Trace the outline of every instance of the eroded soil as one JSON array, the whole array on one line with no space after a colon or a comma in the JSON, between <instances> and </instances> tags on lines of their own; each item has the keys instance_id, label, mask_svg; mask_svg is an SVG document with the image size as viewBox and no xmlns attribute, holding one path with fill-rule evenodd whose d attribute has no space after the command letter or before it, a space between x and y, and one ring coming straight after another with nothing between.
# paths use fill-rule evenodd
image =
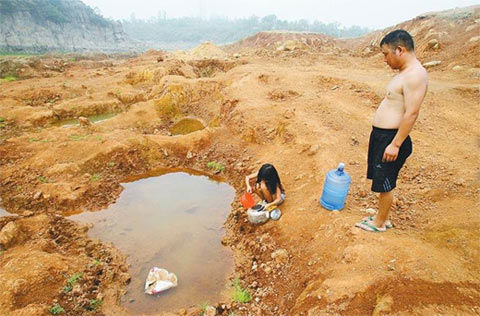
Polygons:
<instances>
[{"instance_id":1,"label":"eroded soil","mask_svg":"<svg viewBox=\"0 0 480 316\"><path fill-rule=\"evenodd\" d=\"M91 67L76 63L56 75L1 84L0 101L1 132L0 145L1 198L2 208L19 215L0 218L0 313L12 315L49 315L48 309L59 303L68 315L122 315L127 313L119 304L129 278L125 259L114 247L90 239L86 233L88 228L64 218L67 214L104 208L119 197L122 179L160 168L186 168L221 177L237 189L237 196L225 225L227 231L222 243L234 250L235 274L252 295L251 303L217 302L214 306L221 315L442 315L480 315L480 221L479 212L480 174L479 165L480 139L476 127L480 119L478 78L467 72L455 72L448 69L431 70L429 91L412 134L414 151L401 172L392 214L393 229L377 234L362 232L353 225L367 214L367 208L376 208L376 198L365 179L368 138L374 112L384 95L384 88L394 74L377 55L369 58L340 53L287 52L265 55L253 52L233 59L196 62L182 61L164 53L150 52L135 58L114 60ZM248 223L238 198L244 189L243 177L266 162L274 163L288 192L280 220L256 227ZM353 180L345 209L340 212L330 212L321 208L318 202L325 173L344 161ZM169 128L184 117L199 118L207 128L185 135L171 136ZM54 126L59 120L116 112L115 117L87 126ZM169 314L200 315L200 306L186 306ZM67 280L76 273L83 274L69 292L65 290ZM209 168L209 161L225 165L224 171Z\"/></svg>"}]
</instances>

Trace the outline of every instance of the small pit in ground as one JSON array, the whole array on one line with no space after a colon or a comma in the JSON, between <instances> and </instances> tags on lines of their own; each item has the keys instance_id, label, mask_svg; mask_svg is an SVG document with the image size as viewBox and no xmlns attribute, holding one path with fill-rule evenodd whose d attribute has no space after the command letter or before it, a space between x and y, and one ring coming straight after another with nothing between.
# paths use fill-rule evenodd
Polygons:
<instances>
[{"instance_id":1,"label":"small pit in ground","mask_svg":"<svg viewBox=\"0 0 480 316\"><path fill-rule=\"evenodd\" d=\"M96 212L87 212L71 216L73 220L95 224L89 231L90 236L113 244L128 256L127 262L130 266L131 282L127 287L127 293L122 299L123 305L133 314L150 314L168 311L220 301L228 295L228 277L234 268L232 255L229 249L221 245L221 238L224 233L223 224L230 210L230 205L234 197L234 189L226 183L215 181L205 176L194 175L190 172L175 170L167 171L163 170L132 179L123 184L124 189L117 202L105 210ZM168 290L155 297L144 293L145 280L150 269L156 266L177 274L178 286Z\"/></svg>"},{"instance_id":2,"label":"small pit in ground","mask_svg":"<svg viewBox=\"0 0 480 316\"><path fill-rule=\"evenodd\" d=\"M199 120L194 118L185 118L180 120L172 126L171 126L169 130L172 135L185 135L205 128L204 124Z\"/></svg>"},{"instance_id":3,"label":"small pit in ground","mask_svg":"<svg viewBox=\"0 0 480 316\"><path fill-rule=\"evenodd\" d=\"M94 115L87 117L90 122L92 123L96 123L104 121L109 119L117 115L117 113L104 113L100 114ZM78 119L63 119L65 120L61 120L51 124L53 125L51 126L62 127L67 127L72 126L80 124L79 123Z\"/></svg>"}]
</instances>

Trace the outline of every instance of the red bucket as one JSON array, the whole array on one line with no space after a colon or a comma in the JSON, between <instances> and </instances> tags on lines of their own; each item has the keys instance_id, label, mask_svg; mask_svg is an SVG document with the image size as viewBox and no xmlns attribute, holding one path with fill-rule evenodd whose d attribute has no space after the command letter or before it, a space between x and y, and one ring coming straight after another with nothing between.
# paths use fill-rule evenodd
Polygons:
<instances>
[{"instance_id":1,"label":"red bucket","mask_svg":"<svg viewBox=\"0 0 480 316\"><path fill-rule=\"evenodd\" d=\"M251 194L247 192L241 198L241 202L244 208L246 209L250 208L255 205L255 202L253 197L252 194Z\"/></svg>"}]
</instances>

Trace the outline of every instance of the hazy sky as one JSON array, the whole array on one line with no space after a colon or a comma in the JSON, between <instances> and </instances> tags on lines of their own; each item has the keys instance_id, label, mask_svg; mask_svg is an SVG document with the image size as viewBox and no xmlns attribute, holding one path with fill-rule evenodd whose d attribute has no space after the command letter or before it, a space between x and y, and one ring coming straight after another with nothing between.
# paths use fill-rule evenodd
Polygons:
<instances>
[{"instance_id":1,"label":"hazy sky","mask_svg":"<svg viewBox=\"0 0 480 316\"><path fill-rule=\"evenodd\" d=\"M165 11L168 17L181 17L185 16L206 17L221 16L233 18L238 17L247 17L253 15L261 17L274 13L279 19L295 20L304 18L311 21L316 19L324 23L333 22L340 22L343 26L357 25L375 28L384 28L411 19L420 14L431 11L435 11L480 4L480 0L473 1L465 0L350 0L335 0L331 1L321 0L238 0L234 1L222 0L138 0L130 1L108 0L81 0L92 7L98 7L104 16L115 19L128 19L133 12L137 18L147 18L153 16L157 16L159 11Z\"/></svg>"}]
</instances>

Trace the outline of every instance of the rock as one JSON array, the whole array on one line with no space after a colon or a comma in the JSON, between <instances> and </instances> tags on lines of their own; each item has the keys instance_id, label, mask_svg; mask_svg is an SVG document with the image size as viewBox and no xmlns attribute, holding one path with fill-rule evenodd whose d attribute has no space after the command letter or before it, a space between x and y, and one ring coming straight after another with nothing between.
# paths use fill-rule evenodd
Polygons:
<instances>
[{"instance_id":1,"label":"rock","mask_svg":"<svg viewBox=\"0 0 480 316\"><path fill-rule=\"evenodd\" d=\"M35 193L34 198L35 199L40 199L42 197L42 193L43 192L39 191Z\"/></svg>"},{"instance_id":2,"label":"rock","mask_svg":"<svg viewBox=\"0 0 480 316\"><path fill-rule=\"evenodd\" d=\"M237 59L241 57L241 55L237 53L232 56Z\"/></svg>"},{"instance_id":3,"label":"rock","mask_svg":"<svg viewBox=\"0 0 480 316\"><path fill-rule=\"evenodd\" d=\"M372 314L372 316L378 316L391 312L393 303L393 298L389 295L385 295L383 296L377 295L377 299L375 308Z\"/></svg>"},{"instance_id":4,"label":"rock","mask_svg":"<svg viewBox=\"0 0 480 316\"><path fill-rule=\"evenodd\" d=\"M468 32L474 29L476 29L474 28L478 26L475 25L471 25L467 27L465 31Z\"/></svg>"},{"instance_id":5,"label":"rock","mask_svg":"<svg viewBox=\"0 0 480 316\"><path fill-rule=\"evenodd\" d=\"M205 316L215 316L216 314L216 309L212 306L208 306L207 308L206 306L205 312L202 314Z\"/></svg>"},{"instance_id":6,"label":"rock","mask_svg":"<svg viewBox=\"0 0 480 316\"><path fill-rule=\"evenodd\" d=\"M353 137L352 135L351 139L352 141L352 145L354 146L358 146L359 144L359 142L354 135Z\"/></svg>"},{"instance_id":7,"label":"rock","mask_svg":"<svg viewBox=\"0 0 480 316\"><path fill-rule=\"evenodd\" d=\"M284 50L287 51L292 51L296 49L300 48L301 44L296 41L292 40L286 40L284 44Z\"/></svg>"},{"instance_id":8,"label":"rock","mask_svg":"<svg viewBox=\"0 0 480 316\"><path fill-rule=\"evenodd\" d=\"M291 110L286 110L283 115L285 117L283 118L290 119L294 116L294 112Z\"/></svg>"},{"instance_id":9,"label":"rock","mask_svg":"<svg viewBox=\"0 0 480 316\"><path fill-rule=\"evenodd\" d=\"M24 292L27 287L28 289L28 284L27 280L23 279L18 279L14 281L11 289L12 289L13 294L18 295L26 294Z\"/></svg>"},{"instance_id":10,"label":"rock","mask_svg":"<svg viewBox=\"0 0 480 316\"><path fill-rule=\"evenodd\" d=\"M429 61L431 62L427 62L422 65L426 68L429 68L437 66L441 64L443 62L441 61Z\"/></svg>"},{"instance_id":11,"label":"rock","mask_svg":"<svg viewBox=\"0 0 480 316\"><path fill-rule=\"evenodd\" d=\"M276 262L280 263L284 263L288 262L289 256L288 252L284 249L278 249L271 254L271 258L275 260Z\"/></svg>"},{"instance_id":12,"label":"rock","mask_svg":"<svg viewBox=\"0 0 480 316\"><path fill-rule=\"evenodd\" d=\"M439 48L439 43L437 39L433 39L428 42L428 47L429 49L433 49L435 50Z\"/></svg>"},{"instance_id":13,"label":"rock","mask_svg":"<svg viewBox=\"0 0 480 316\"><path fill-rule=\"evenodd\" d=\"M454 71L459 71L463 70L463 67L458 65L456 66L455 66L451 69Z\"/></svg>"},{"instance_id":14,"label":"rock","mask_svg":"<svg viewBox=\"0 0 480 316\"><path fill-rule=\"evenodd\" d=\"M194 156L191 151L188 151L186 157L186 159L190 159L194 157Z\"/></svg>"},{"instance_id":15,"label":"rock","mask_svg":"<svg viewBox=\"0 0 480 316\"><path fill-rule=\"evenodd\" d=\"M362 198L365 198L367 196L367 192L364 190L362 189L358 191L358 196Z\"/></svg>"},{"instance_id":16,"label":"rock","mask_svg":"<svg viewBox=\"0 0 480 316\"><path fill-rule=\"evenodd\" d=\"M333 86L331 89L332 91L337 89L340 87L337 85Z\"/></svg>"},{"instance_id":17,"label":"rock","mask_svg":"<svg viewBox=\"0 0 480 316\"><path fill-rule=\"evenodd\" d=\"M470 73L475 77L480 77L480 68L471 68L467 71Z\"/></svg>"},{"instance_id":18,"label":"rock","mask_svg":"<svg viewBox=\"0 0 480 316\"><path fill-rule=\"evenodd\" d=\"M365 212L369 214L375 214L378 212L374 209L372 208L369 208L365 209Z\"/></svg>"},{"instance_id":19,"label":"rock","mask_svg":"<svg viewBox=\"0 0 480 316\"><path fill-rule=\"evenodd\" d=\"M465 185L464 181L465 182L462 178L460 178L454 181L455 186L456 185L459 186L463 186Z\"/></svg>"},{"instance_id":20,"label":"rock","mask_svg":"<svg viewBox=\"0 0 480 316\"><path fill-rule=\"evenodd\" d=\"M0 249L6 249L12 245L15 241L15 237L19 234L17 225L12 221L5 225L0 232Z\"/></svg>"},{"instance_id":21,"label":"rock","mask_svg":"<svg viewBox=\"0 0 480 316\"><path fill-rule=\"evenodd\" d=\"M264 270L266 274L270 274L272 270L271 267L267 266L264 268Z\"/></svg>"},{"instance_id":22,"label":"rock","mask_svg":"<svg viewBox=\"0 0 480 316\"><path fill-rule=\"evenodd\" d=\"M78 121L80 125L81 126L90 126L91 124L91 123L88 118L81 116L79 118L78 116Z\"/></svg>"},{"instance_id":23,"label":"rock","mask_svg":"<svg viewBox=\"0 0 480 316\"><path fill-rule=\"evenodd\" d=\"M315 155L318 151L319 149L319 145L317 144L313 144L315 145L312 145L308 151L308 155L311 156Z\"/></svg>"},{"instance_id":24,"label":"rock","mask_svg":"<svg viewBox=\"0 0 480 316\"><path fill-rule=\"evenodd\" d=\"M6 29L0 30L0 46L8 51L21 48L27 51L37 52L50 51L73 51L103 51L107 52L136 50L134 42L130 40L119 22L110 21L98 15L89 7L83 3L67 1L62 4L59 11L57 6L52 8L44 14L40 14L38 18L32 19L30 15L18 10L2 13L2 19L8 20L11 25L21 25L24 31L11 33ZM54 23L55 19L66 19L66 23ZM55 70L61 70L61 66L48 66ZM92 21L86 28L86 21ZM63 11L66 15L56 15ZM33 11L43 7L34 8L32 3ZM103 54L97 54L99 58ZM31 32L26 30L36 30Z\"/></svg>"},{"instance_id":25,"label":"rock","mask_svg":"<svg viewBox=\"0 0 480 316\"><path fill-rule=\"evenodd\" d=\"M477 36L470 38L469 42L476 42L480 40L480 36Z\"/></svg>"}]
</instances>

